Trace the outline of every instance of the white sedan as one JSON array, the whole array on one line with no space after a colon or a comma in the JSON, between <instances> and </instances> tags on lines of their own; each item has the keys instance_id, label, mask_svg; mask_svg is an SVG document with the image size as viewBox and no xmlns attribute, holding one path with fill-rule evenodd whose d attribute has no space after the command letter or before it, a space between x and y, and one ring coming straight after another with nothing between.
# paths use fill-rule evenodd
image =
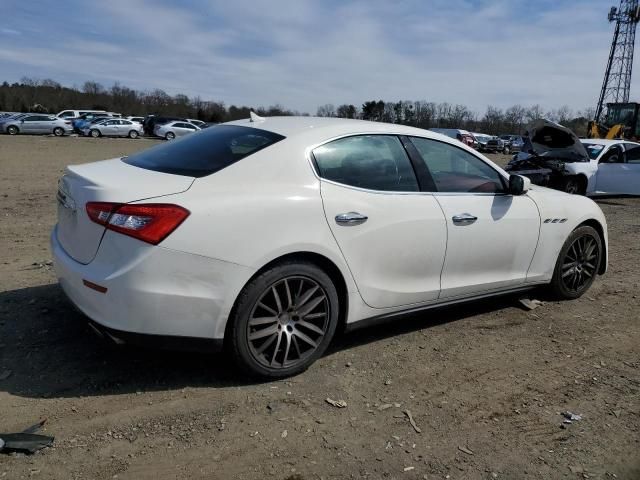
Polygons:
<instances>
[{"instance_id":1,"label":"white sedan","mask_svg":"<svg viewBox=\"0 0 640 480\"><path fill-rule=\"evenodd\" d=\"M611 195L619 194L640 195L640 143L622 140L588 139L581 140L587 151L590 159L588 163L571 165L573 175L583 176L582 184L586 186L586 195Z\"/></svg>"},{"instance_id":2,"label":"white sedan","mask_svg":"<svg viewBox=\"0 0 640 480\"><path fill-rule=\"evenodd\" d=\"M87 125L82 131L83 135L90 136L95 138L104 136L121 137L127 137L135 139L143 134L143 129L141 124L130 120L113 118L108 118Z\"/></svg>"},{"instance_id":3,"label":"white sedan","mask_svg":"<svg viewBox=\"0 0 640 480\"><path fill-rule=\"evenodd\" d=\"M590 199L532 185L523 176L510 175L477 152L448 137L412 127L343 119L299 117L260 118L252 114L252 119L230 122L126 157L67 167L58 189L58 222L50 236L55 268L63 291L99 331L118 343L148 340L205 340L211 349L225 344L238 365L252 374L274 378L299 373L322 355L338 328L361 327L373 319L400 318L401 314L545 285L558 299L578 299L607 268L607 225L601 209Z\"/></svg>"}]
</instances>

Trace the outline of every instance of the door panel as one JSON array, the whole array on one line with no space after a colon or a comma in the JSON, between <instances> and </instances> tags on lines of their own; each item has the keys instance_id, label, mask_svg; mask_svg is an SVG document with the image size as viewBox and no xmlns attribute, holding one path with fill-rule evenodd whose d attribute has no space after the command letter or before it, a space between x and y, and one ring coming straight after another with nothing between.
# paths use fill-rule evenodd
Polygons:
<instances>
[{"instance_id":1,"label":"door panel","mask_svg":"<svg viewBox=\"0 0 640 480\"><path fill-rule=\"evenodd\" d=\"M321 191L327 221L353 275L363 300L372 307L381 308L412 304L438 299L440 290L440 278L446 247L446 227L441 208L432 195L417 193L404 194L391 192L377 193L321 181ZM350 212L356 212L367 217L366 222L349 225L336 223L336 216Z\"/></svg>"},{"instance_id":2,"label":"door panel","mask_svg":"<svg viewBox=\"0 0 640 480\"><path fill-rule=\"evenodd\" d=\"M496 289L514 287L524 282L537 245L540 226L540 219L536 205L528 196L456 194L436 194L435 197L441 206L447 222L448 236L447 251L441 279L441 298L469 295ZM477 219L465 220L465 213ZM462 217L456 222L453 217Z\"/></svg>"},{"instance_id":3,"label":"door panel","mask_svg":"<svg viewBox=\"0 0 640 480\"><path fill-rule=\"evenodd\" d=\"M629 194L640 195L640 163L600 163L596 176L596 189L598 192L612 194Z\"/></svg>"}]
</instances>

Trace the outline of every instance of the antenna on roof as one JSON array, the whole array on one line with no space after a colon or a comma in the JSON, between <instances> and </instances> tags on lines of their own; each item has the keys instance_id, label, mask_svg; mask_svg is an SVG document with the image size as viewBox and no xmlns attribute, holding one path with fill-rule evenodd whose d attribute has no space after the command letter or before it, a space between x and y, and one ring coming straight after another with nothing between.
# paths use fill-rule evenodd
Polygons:
<instances>
[{"instance_id":1,"label":"antenna on roof","mask_svg":"<svg viewBox=\"0 0 640 480\"><path fill-rule=\"evenodd\" d=\"M260 122L265 121L265 118L263 117L258 116L257 114L252 111L250 111L250 122Z\"/></svg>"}]
</instances>

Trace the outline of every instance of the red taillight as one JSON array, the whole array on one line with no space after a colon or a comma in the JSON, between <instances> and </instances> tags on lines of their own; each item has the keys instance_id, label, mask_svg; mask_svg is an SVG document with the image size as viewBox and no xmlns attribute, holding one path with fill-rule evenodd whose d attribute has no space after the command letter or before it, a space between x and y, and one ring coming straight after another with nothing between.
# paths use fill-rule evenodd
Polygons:
<instances>
[{"instance_id":1,"label":"red taillight","mask_svg":"<svg viewBox=\"0 0 640 480\"><path fill-rule=\"evenodd\" d=\"M104 202L88 202L85 208L90 219L110 230L124 234L154 245L158 244L177 228L189 215L189 211L179 206L170 204L124 204Z\"/></svg>"}]
</instances>

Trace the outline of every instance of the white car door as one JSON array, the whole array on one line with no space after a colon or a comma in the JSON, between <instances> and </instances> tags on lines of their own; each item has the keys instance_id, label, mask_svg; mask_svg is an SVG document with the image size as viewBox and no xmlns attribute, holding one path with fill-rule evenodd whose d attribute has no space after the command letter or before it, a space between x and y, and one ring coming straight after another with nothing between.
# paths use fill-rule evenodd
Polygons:
<instances>
[{"instance_id":1,"label":"white car door","mask_svg":"<svg viewBox=\"0 0 640 480\"><path fill-rule=\"evenodd\" d=\"M321 180L321 192L327 221L353 275L363 300L371 307L381 308L420 303L437 299L440 291L440 276L446 248L446 227L442 211L432 194L421 192L410 160L399 138L391 135L355 135L332 141L316 148L313 153L316 168Z\"/></svg>"},{"instance_id":2,"label":"white car door","mask_svg":"<svg viewBox=\"0 0 640 480\"><path fill-rule=\"evenodd\" d=\"M524 283L537 245L541 219L536 205L527 195L515 196L506 193L507 185L502 175L490 165L476 155L453 145L435 140L412 137L411 140L420 154L428 169L437 190L433 197L439 202L445 216L447 228L447 247L441 280L441 299L478 294L489 291L514 288Z\"/></svg>"},{"instance_id":3,"label":"white car door","mask_svg":"<svg viewBox=\"0 0 640 480\"><path fill-rule=\"evenodd\" d=\"M614 145L605 153L599 161L596 179L596 190L598 193L613 194L623 194L640 195L640 147L634 144L623 144L627 150L625 153L621 145Z\"/></svg>"}]
</instances>

